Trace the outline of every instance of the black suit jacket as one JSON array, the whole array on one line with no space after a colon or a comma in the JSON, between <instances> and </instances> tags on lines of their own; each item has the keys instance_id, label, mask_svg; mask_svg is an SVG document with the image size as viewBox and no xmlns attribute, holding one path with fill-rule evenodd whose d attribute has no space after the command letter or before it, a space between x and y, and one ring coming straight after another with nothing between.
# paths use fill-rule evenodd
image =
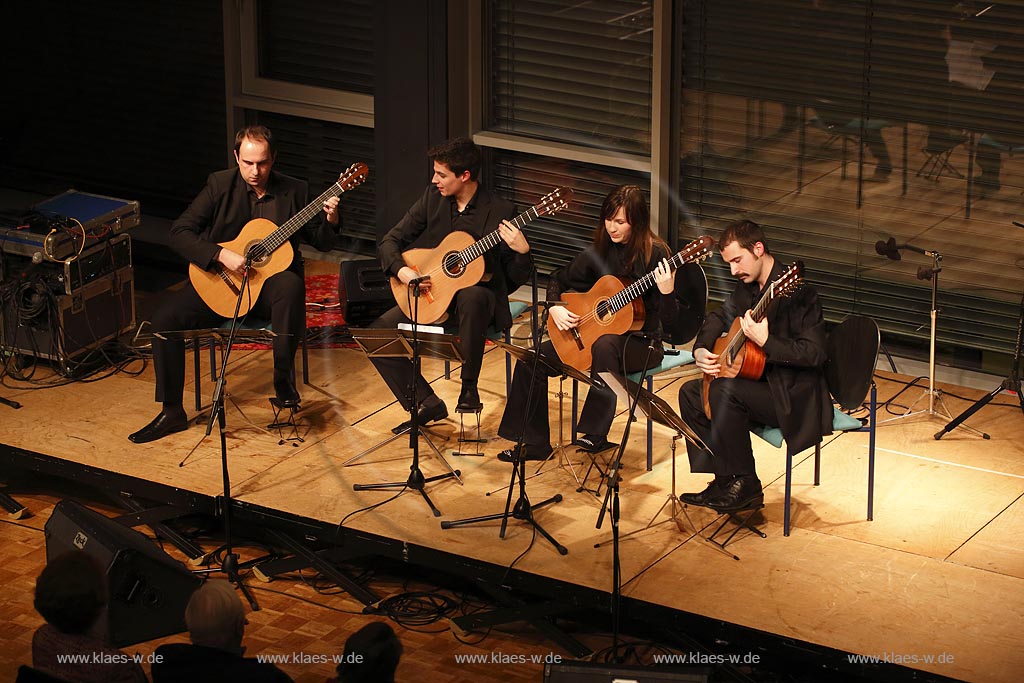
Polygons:
<instances>
[{"instance_id":1,"label":"black suit jacket","mask_svg":"<svg viewBox=\"0 0 1024 683\"><path fill-rule=\"evenodd\" d=\"M769 337L763 348L766 358L765 374L777 409L781 430L786 441L788 454L795 454L819 442L822 436L831 434L833 408L823 371L827 355L826 335L822 309L815 288L805 284L788 297L779 299L767 310ZM754 307L760 295L757 284L747 284L740 282L721 307L709 314L694 343L693 349L704 348L711 349L722 334L728 331L734 319ZM777 258L768 281L773 282L786 270Z\"/></svg>"},{"instance_id":2,"label":"black suit jacket","mask_svg":"<svg viewBox=\"0 0 1024 683\"><path fill-rule=\"evenodd\" d=\"M403 217L381 240L378 249L382 267L387 274L395 276L405 264L401 252L415 248L434 248L453 231L452 208L453 198L442 197L431 184ZM484 254L485 270L491 276L490 280L481 284L494 292L496 299L495 318L494 322L497 329L506 329L511 326L511 315L508 305L508 295L529 280L533 268L532 253L517 254L502 239L498 245ZM470 203L474 206L472 221L461 221L458 228L471 234L475 239L479 239L497 228L501 220L516 217L515 207L512 203L492 194L481 185Z\"/></svg>"},{"instance_id":3,"label":"black suit jacket","mask_svg":"<svg viewBox=\"0 0 1024 683\"><path fill-rule=\"evenodd\" d=\"M203 189L170 228L171 247L189 261L206 270L213 266L220 248L218 244L235 239L248 221L252 219L248 186L236 167L210 174ZM271 170L267 191L275 196L274 210L264 216L279 226L308 205L308 187L306 182ZM329 251L334 248L337 239L336 228L325 220L321 211L290 238L295 251L295 257L290 269L301 272L301 260L298 249L300 238L304 238L320 251Z\"/></svg>"}]
</instances>

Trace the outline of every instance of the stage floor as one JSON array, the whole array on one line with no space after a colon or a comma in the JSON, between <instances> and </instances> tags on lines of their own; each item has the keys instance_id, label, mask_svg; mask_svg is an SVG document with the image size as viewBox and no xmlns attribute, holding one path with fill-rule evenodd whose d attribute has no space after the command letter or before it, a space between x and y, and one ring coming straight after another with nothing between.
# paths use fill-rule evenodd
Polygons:
<instances>
[{"instance_id":1,"label":"stage floor","mask_svg":"<svg viewBox=\"0 0 1024 683\"><path fill-rule=\"evenodd\" d=\"M878 430L874 521L866 521L867 433L845 433L825 442L820 487L811 486L813 452L802 454L794 468L792 535L782 534L784 451L755 440L758 473L765 487L764 539L744 531L723 552L702 538L715 518L708 510L688 508L681 529L669 521L621 540L623 597L963 680L1010 683L1024 671L1024 508L1024 422L1019 409L990 404L969 422L992 436L989 441L961 428L936 441L933 436L949 419L927 414L882 424ZM411 462L407 438L398 439L346 467L346 460L385 438L404 415L359 349L310 350L311 386L302 387L303 409L298 415L301 444L264 428L272 419L269 351L234 351L228 380L227 437L233 496L242 503L380 536L495 565L598 591L610 591L612 571L611 524L596 528L602 500L578 489L572 466L550 462L526 483L533 503L560 493L562 501L537 511L536 518L569 552L563 556L522 522L512 521L503 540L496 522L442 530L439 522L503 511L510 469L494 457L508 443L494 437L504 404L505 365L501 350L490 348L481 377L483 456L455 456L457 415L433 428L449 438L437 444L462 480L446 479L426 487L443 516L435 519L418 493L409 490L375 509L356 512L395 495L390 491L353 491L353 484L406 480ZM156 414L151 367L137 377L122 375L40 391L9 381L3 395L24 405L16 412L0 406L1 442L12 452L19 449L212 497L222 492L221 463L217 434L203 439L203 424L148 445L132 445L126 437ZM666 501L672 486L671 432L655 424L653 471L645 471L646 425L640 420L631 430L620 497L622 535L646 527ZM458 370L445 380L441 362L424 361L424 373L451 408L459 393ZM943 385L944 407L955 416L984 392ZM690 475L681 443L676 470L678 492L703 489L708 475ZM879 371L880 401L892 396L908 378ZM445 465L423 444L420 463L426 477L445 473ZM672 405L682 378L656 380L658 393ZM549 385L553 422L557 413L557 380ZM613 441L622 433L626 418L620 414L611 431ZM995 403L1016 405L1016 397L1003 394ZM913 388L904 395L911 402L923 392ZM205 374L203 395L213 388ZM566 460L580 460L571 449Z\"/></svg>"}]
</instances>

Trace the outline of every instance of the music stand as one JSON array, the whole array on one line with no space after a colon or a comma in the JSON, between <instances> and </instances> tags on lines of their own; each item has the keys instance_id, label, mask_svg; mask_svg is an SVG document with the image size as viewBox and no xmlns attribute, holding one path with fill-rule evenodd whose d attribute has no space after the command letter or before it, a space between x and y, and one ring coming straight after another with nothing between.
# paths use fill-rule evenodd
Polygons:
<instances>
[{"instance_id":1,"label":"music stand","mask_svg":"<svg viewBox=\"0 0 1024 683\"><path fill-rule=\"evenodd\" d=\"M415 393L416 378L420 373L420 358L425 357L461 362L462 358L458 348L456 336L418 331L417 326L413 325L411 330L370 328L350 330L354 340L368 357L390 357L409 358L413 366L410 402L410 426L378 444L346 461L342 465L347 466L369 453L408 433L413 456L409 476L406 481L369 484L354 484L353 491L376 490L398 488L406 488L418 491L436 518L442 515L425 492L425 484L448 478L455 478L461 485L460 471L452 468L418 423L419 406ZM449 472L425 478L419 467L419 437L423 437Z\"/></svg>"},{"instance_id":2,"label":"music stand","mask_svg":"<svg viewBox=\"0 0 1024 683\"><path fill-rule=\"evenodd\" d=\"M620 540L637 534L667 522L674 522L681 532L685 531L678 516L685 505L678 499L676 484L676 458L677 440L685 438L700 448L711 451L696 432L679 416L665 400L638 384L609 372L599 374L601 379L611 388L620 401L627 402L635 395L639 409L654 421L675 431L671 445L671 460L672 464L671 493L647 525L642 528L620 536ZM665 511L666 507L670 507L669 518L656 523L656 519ZM603 546L604 542L595 544L595 548Z\"/></svg>"},{"instance_id":3,"label":"music stand","mask_svg":"<svg viewBox=\"0 0 1024 683\"><path fill-rule=\"evenodd\" d=\"M566 394L562 389L562 384L568 377L587 386L595 386L600 383L577 369L562 363L554 357L541 355L538 350L521 347L495 339L493 343L520 362L530 365L536 364L536 369L540 370L543 366L547 371L544 376L559 377L559 386L558 437L552 453L558 452L558 467L569 470L577 484L577 491L583 491L583 485L571 460L566 453L567 445L564 441L564 421L563 402ZM550 459L541 462L531 477L540 475L544 466Z\"/></svg>"}]
</instances>

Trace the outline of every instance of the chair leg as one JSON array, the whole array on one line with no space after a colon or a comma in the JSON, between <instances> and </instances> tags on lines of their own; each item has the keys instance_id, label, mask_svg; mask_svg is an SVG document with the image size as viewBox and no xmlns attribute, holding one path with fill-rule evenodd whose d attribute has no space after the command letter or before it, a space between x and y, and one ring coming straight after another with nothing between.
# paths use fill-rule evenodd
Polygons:
<instances>
[{"instance_id":1,"label":"chair leg","mask_svg":"<svg viewBox=\"0 0 1024 683\"><path fill-rule=\"evenodd\" d=\"M872 380L870 394L869 458L868 467L867 504L867 521L873 521L873 502L875 467L876 412L877 392L877 386Z\"/></svg>"},{"instance_id":2,"label":"chair leg","mask_svg":"<svg viewBox=\"0 0 1024 683\"><path fill-rule=\"evenodd\" d=\"M814 471L814 486L820 486L820 463L821 445L820 440L815 446Z\"/></svg>"},{"instance_id":3,"label":"chair leg","mask_svg":"<svg viewBox=\"0 0 1024 683\"><path fill-rule=\"evenodd\" d=\"M511 354L505 353L505 366L506 374L505 372L506 388L506 397L511 394L512 365L511 358ZM505 331L504 337L506 343L511 344L511 338L510 329Z\"/></svg>"},{"instance_id":4,"label":"chair leg","mask_svg":"<svg viewBox=\"0 0 1024 683\"><path fill-rule=\"evenodd\" d=\"M200 356L199 339L192 339L193 351L194 381L195 408L197 412L201 410L202 405L201 400L201 377Z\"/></svg>"},{"instance_id":5,"label":"chair leg","mask_svg":"<svg viewBox=\"0 0 1024 683\"><path fill-rule=\"evenodd\" d=\"M790 525L791 515L790 511L791 495L792 473L792 455L789 454L787 448L786 461L785 480L784 503L784 536L788 537L790 534Z\"/></svg>"},{"instance_id":6,"label":"chair leg","mask_svg":"<svg viewBox=\"0 0 1024 683\"><path fill-rule=\"evenodd\" d=\"M574 379L573 382L572 396L571 427L570 431L571 435L571 442L575 444L578 434L577 435L578 416L578 404L579 388L578 381Z\"/></svg>"},{"instance_id":7,"label":"chair leg","mask_svg":"<svg viewBox=\"0 0 1024 683\"><path fill-rule=\"evenodd\" d=\"M308 351L308 349L305 337L300 342L302 358L302 376L304 385L309 385Z\"/></svg>"},{"instance_id":8,"label":"chair leg","mask_svg":"<svg viewBox=\"0 0 1024 683\"><path fill-rule=\"evenodd\" d=\"M652 454L653 446L653 423L652 419L648 414L647 421L647 471L651 471L653 468L653 458ZM649 374L646 378L647 390L653 394L653 379Z\"/></svg>"}]
</instances>

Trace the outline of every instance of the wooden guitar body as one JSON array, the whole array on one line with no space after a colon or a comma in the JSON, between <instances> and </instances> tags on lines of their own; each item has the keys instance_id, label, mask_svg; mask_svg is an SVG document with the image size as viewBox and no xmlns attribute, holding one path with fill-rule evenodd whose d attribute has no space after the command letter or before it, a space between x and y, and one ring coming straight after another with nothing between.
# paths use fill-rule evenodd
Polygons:
<instances>
[{"instance_id":1,"label":"wooden guitar body","mask_svg":"<svg viewBox=\"0 0 1024 683\"><path fill-rule=\"evenodd\" d=\"M759 380L764 371L766 362L766 357L762 348L747 339L743 344L739 345L735 354L728 353L730 343L740 332L740 320L738 316L733 322L727 335L717 340L712 353L719 354L719 362L721 366L719 377L728 378L740 377L746 379ZM710 383L717 377L707 374L703 374L702 396L705 413L710 420L711 410L709 402Z\"/></svg>"},{"instance_id":2,"label":"wooden guitar body","mask_svg":"<svg viewBox=\"0 0 1024 683\"><path fill-rule=\"evenodd\" d=\"M567 293L562 296L568 309L583 319L577 328L567 331L558 330L554 325L549 327L549 337L561 361L565 364L584 372L590 369L592 362L592 347L598 338L606 334L622 335L630 331L641 329L646 318L642 298L637 298L614 313L604 311L605 303L628 286L619 278L608 274L600 278L591 289L584 293Z\"/></svg>"},{"instance_id":3,"label":"wooden guitar body","mask_svg":"<svg viewBox=\"0 0 1024 683\"><path fill-rule=\"evenodd\" d=\"M191 263L189 269L190 280L204 302L217 314L227 318L233 316L242 278L241 274L227 271L217 264L213 271L206 271ZM269 254L253 260L244 294L239 309L239 315L245 315L254 304L266 279L283 271L291 265L295 253L290 242L286 242ZM223 247L239 254L246 254L253 245L263 240L276 230L277 226L270 220L259 218L248 221L234 240L219 244Z\"/></svg>"},{"instance_id":4,"label":"wooden guitar body","mask_svg":"<svg viewBox=\"0 0 1024 683\"><path fill-rule=\"evenodd\" d=\"M430 276L431 289L419 297L418 305L412 300L409 287L393 276L389 279L396 302L405 315L419 324L428 324L444 319L448 307L458 291L479 283L485 273L485 264L483 259L478 258L463 265L458 253L475 243L473 236L466 232L454 231L445 237L437 247L407 250L402 254L405 264L421 274ZM415 306L417 315L412 317Z\"/></svg>"}]
</instances>

